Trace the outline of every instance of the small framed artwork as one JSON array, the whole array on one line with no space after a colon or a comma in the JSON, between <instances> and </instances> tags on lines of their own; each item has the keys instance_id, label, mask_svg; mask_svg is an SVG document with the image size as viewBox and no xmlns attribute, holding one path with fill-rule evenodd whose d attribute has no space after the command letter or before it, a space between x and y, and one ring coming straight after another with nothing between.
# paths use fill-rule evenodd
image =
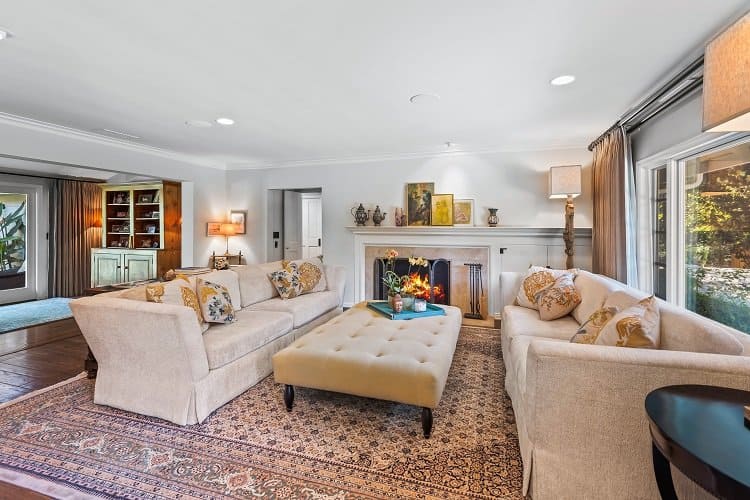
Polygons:
<instances>
[{"instance_id":1,"label":"small framed artwork","mask_svg":"<svg viewBox=\"0 0 750 500\"><path fill-rule=\"evenodd\" d=\"M432 223L433 226L452 226L454 218L454 201L453 194L433 194L431 201Z\"/></svg>"},{"instance_id":2,"label":"small framed artwork","mask_svg":"<svg viewBox=\"0 0 750 500\"><path fill-rule=\"evenodd\" d=\"M407 226L427 226L431 225L432 209L432 197L435 190L433 182L428 183L407 183Z\"/></svg>"},{"instance_id":3,"label":"small framed artwork","mask_svg":"<svg viewBox=\"0 0 750 500\"><path fill-rule=\"evenodd\" d=\"M474 226L474 220L475 204L473 199L454 199L453 206L453 224L456 226Z\"/></svg>"},{"instance_id":4,"label":"small framed artwork","mask_svg":"<svg viewBox=\"0 0 750 500\"><path fill-rule=\"evenodd\" d=\"M221 223L219 222L208 222L207 224L207 228L206 235L209 236L221 236L220 231Z\"/></svg>"},{"instance_id":5,"label":"small framed artwork","mask_svg":"<svg viewBox=\"0 0 750 500\"><path fill-rule=\"evenodd\" d=\"M236 234L246 234L246 221L247 211L237 210L230 210L230 216L229 221L236 226Z\"/></svg>"},{"instance_id":6,"label":"small framed artwork","mask_svg":"<svg viewBox=\"0 0 750 500\"><path fill-rule=\"evenodd\" d=\"M153 198L153 195L149 194L139 194L138 197L138 203L151 203Z\"/></svg>"}]
</instances>

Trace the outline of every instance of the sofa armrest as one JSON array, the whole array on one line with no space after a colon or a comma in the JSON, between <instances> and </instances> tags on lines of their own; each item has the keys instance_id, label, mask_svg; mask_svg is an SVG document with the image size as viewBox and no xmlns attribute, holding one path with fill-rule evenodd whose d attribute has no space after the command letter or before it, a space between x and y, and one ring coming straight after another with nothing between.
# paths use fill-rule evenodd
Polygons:
<instances>
[{"instance_id":1,"label":"sofa armrest","mask_svg":"<svg viewBox=\"0 0 750 500\"><path fill-rule=\"evenodd\" d=\"M338 295L338 306L339 308L343 306L344 296L346 281L346 274L345 267L341 266L336 266L326 265L325 268L327 282L329 290L336 291Z\"/></svg>"},{"instance_id":2,"label":"sofa armrest","mask_svg":"<svg viewBox=\"0 0 750 500\"><path fill-rule=\"evenodd\" d=\"M126 372L140 371L151 379L168 383L176 378L185 380L196 381L205 377L209 371L207 358L200 328L193 309L181 306L109 297L96 296L78 299L71 302L70 307L82 333L102 369L122 370Z\"/></svg>"},{"instance_id":3,"label":"sofa armrest","mask_svg":"<svg viewBox=\"0 0 750 500\"><path fill-rule=\"evenodd\" d=\"M637 349L532 340L529 346L526 369L525 413L528 419L527 431L533 446L533 462L532 475L539 474L539 484L532 478L535 497L546 498L553 492L561 497L570 492L602 498L658 498L651 463L651 443L648 422L644 404L646 395L656 388L677 384L698 384L750 389L750 357L671 351ZM595 482L591 480L591 471L607 480Z\"/></svg>"}]
</instances>

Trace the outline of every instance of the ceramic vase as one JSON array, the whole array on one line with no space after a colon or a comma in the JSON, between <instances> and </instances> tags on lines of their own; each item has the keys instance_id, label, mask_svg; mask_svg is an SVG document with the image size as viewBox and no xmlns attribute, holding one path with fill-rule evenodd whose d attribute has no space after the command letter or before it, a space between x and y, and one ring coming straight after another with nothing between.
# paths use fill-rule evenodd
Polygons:
<instances>
[{"instance_id":1,"label":"ceramic vase","mask_svg":"<svg viewBox=\"0 0 750 500\"><path fill-rule=\"evenodd\" d=\"M498 209L496 208L488 208L489 214L487 222L489 227L495 227L497 226L499 222L499 218L497 214Z\"/></svg>"}]
</instances>

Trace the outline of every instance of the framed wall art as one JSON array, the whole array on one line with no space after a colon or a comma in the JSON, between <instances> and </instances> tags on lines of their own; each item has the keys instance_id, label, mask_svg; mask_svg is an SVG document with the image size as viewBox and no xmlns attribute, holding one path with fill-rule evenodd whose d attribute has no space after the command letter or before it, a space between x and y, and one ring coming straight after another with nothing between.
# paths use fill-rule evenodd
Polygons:
<instances>
[{"instance_id":1,"label":"framed wall art","mask_svg":"<svg viewBox=\"0 0 750 500\"><path fill-rule=\"evenodd\" d=\"M434 193L434 182L428 183L411 183L407 184L407 226L429 226L432 222L432 197Z\"/></svg>"},{"instance_id":2,"label":"framed wall art","mask_svg":"<svg viewBox=\"0 0 750 500\"><path fill-rule=\"evenodd\" d=\"M220 231L221 223L219 222L208 222L207 224L207 228L206 235L209 236L221 236Z\"/></svg>"},{"instance_id":3,"label":"framed wall art","mask_svg":"<svg viewBox=\"0 0 750 500\"><path fill-rule=\"evenodd\" d=\"M474 226L474 222L475 204L473 199L465 199L454 199L453 206L453 224L456 226Z\"/></svg>"},{"instance_id":4,"label":"framed wall art","mask_svg":"<svg viewBox=\"0 0 750 500\"><path fill-rule=\"evenodd\" d=\"M454 201L453 194L433 194L431 202L431 211L432 221L431 225L436 226L452 226L454 217Z\"/></svg>"},{"instance_id":5,"label":"framed wall art","mask_svg":"<svg viewBox=\"0 0 750 500\"><path fill-rule=\"evenodd\" d=\"M231 210L230 215L229 222L236 226L236 234L246 234L246 221L247 211L237 210Z\"/></svg>"}]
</instances>

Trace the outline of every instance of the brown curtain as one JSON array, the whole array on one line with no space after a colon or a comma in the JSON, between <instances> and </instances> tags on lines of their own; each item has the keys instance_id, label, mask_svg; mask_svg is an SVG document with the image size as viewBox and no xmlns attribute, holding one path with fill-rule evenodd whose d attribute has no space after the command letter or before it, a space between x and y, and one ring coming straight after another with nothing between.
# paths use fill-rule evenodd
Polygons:
<instances>
[{"instance_id":1,"label":"brown curtain","mask_svg":"<svg viewBox=\"0 0 750 500\"><path fill-rule=\"evenodd\" d=\"M622 129L618 127L609 132L595 147L592 170L593 218L592 243L593 247L592 272L605 275L623 282L627 282L625 195L625 173L626 166L625 135Z\"/></svg>"},{"instance_id":2,"label":"brown curtain","mask_svg":"<svg viewBox=\"0 0 750 500\"><path fill-rule=\"evenodd\" d=\"M102 201L101 190L98 184L72 180L56 180L51 188L50 207L51 216L50 251L50 297L73 297L82 295L85 288L90 285L91 263L91 248L101 246L101 235Z\"/></svg>"}]
</instances>

